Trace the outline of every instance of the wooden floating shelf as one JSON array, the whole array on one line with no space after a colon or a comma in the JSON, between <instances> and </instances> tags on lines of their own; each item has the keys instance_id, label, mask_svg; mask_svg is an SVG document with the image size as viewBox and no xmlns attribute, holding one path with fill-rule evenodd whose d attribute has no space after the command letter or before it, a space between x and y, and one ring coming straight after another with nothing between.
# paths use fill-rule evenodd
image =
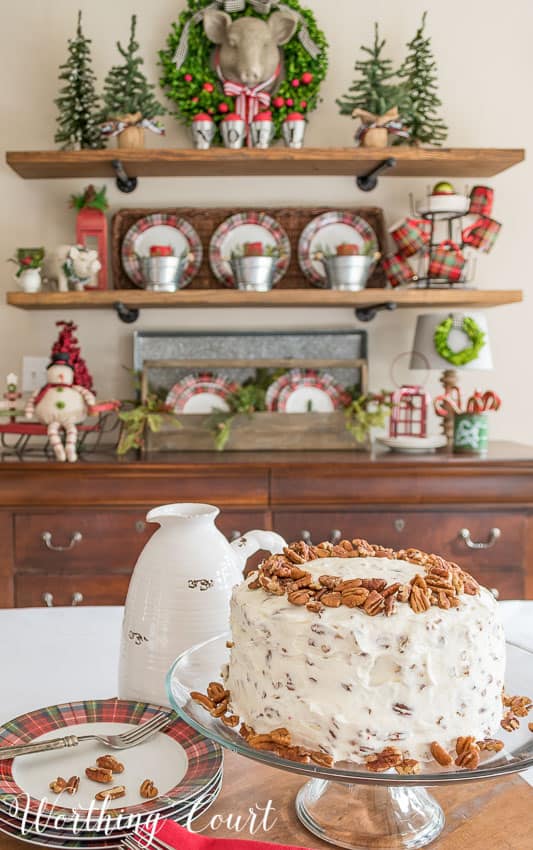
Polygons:
<instances>
[{"instance_id":1,"label":"wooden floating shelf","mask_svg":"<svg viewBox=\"0 0 533 850\"><path fill-rule=\"evenodd\" d=\"M523 298L522 290L422 290L367 289L357 292L346 292L316 289L275 289L267 293L247 292L228 289L187 289L171 293L158 293L141 290L116 290L81 292L41 292L37 293L7 292L7 304L28 310L79 309L100 309L111 308L118 301L132 308L198 307L363 307L393 302L400 308L431 308L491 307L520 302Z\"/></svg>"},{"instance_id":2,"label":"wooden floating shelf","mask_svg":"<svg viewBox=\"0 0 533 850\"><path fill-rule=\"evenodd\" d=\"M426 149L410 147L394 147L374 149L352 147L342 148L314 148L290 149L278 146L267 150L253 149L232 150L215 147L203 152L193 149L168 149L160 148L139 150L113 149L90 151L15 151L6 153L6 162L17 174L26 179L115 177L112 160L120 160L130 177L254 176L363 176L388 157L394 157L397 164L383 176L412 177L491 177L522 161L526 155L523 149L460 148Z\"/></svg>"}]
</instances>

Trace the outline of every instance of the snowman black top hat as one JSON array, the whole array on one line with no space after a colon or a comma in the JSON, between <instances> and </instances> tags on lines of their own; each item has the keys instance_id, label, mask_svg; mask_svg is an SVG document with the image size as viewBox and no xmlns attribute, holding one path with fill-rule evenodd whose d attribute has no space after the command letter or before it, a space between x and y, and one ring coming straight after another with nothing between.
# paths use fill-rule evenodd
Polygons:
<instances>
[{"instance_id":1,"label":"snowman black top hat","mask_svg":"<svg viewBox=\"0 0 533 850\"><path fill-rule=\"evenodd\" d=\"M70 354L67 352L56 352L51 355L51 360L47 367L48 368L55 365L63 364L67 366L72 369L74 368L70 361Z\"/></svg>"}]
</instances>

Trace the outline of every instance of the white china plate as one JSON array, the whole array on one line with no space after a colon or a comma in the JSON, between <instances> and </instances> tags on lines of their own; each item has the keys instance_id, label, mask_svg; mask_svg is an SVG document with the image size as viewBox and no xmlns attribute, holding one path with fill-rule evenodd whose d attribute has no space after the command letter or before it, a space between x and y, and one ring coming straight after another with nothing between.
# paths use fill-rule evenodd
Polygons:
<instances>
[{"instance_id":1,"label":"white china plate","mask_svg":"<svg viewBox=\"0 0 533 850\"><path fill-rule=\"evenodd\" d=\"M335 253L337 246L343 243L358 244L361 253L365 252L371 257L378 249L378 242L375 232L365 219L348 211L328 211L311 220L301 233L298 248L298 258L301 270L314 286L327 287L327 278L323 264L312 257L317 251L324 250Z\"/></svg>"},{"instance_id":2,"label":"white china plate","mask_svg":"<svg viewBox=\"0 0 533 850\"><path fill-rule=\"evenodd\" d=\"M229 406L225 399L216 392L205 391L191 396L184 401L181 412L189 414L208 414L215 410L229 412Z\"/></svg>"},{"instance_id":3,"label":"white china plate","mask_svg":"<svg viewBox=\"0 0 533 850\"><path fill-rule=\"evenodd\" d=\"M279 396L277 409L281 412L290 413L323 412L321 413L333 412L335 409L335 403L325 390L318 387L308 386L290 386L282 390Z\"/></svg>"},{"instance_id":4,"label":"white china plate","mask_svg":"<svg viewBox=\"0 0 533 850\"><path fill-rule=\"evenodd\" d=\"M169 213L155 213L141 218L131 226L124 237L121 247L121 258L123 267L130 280L138 287L144 287L140 258L150 256L150 248L154 245L171 245L175 257L179 257L185 252L192 255L184 270L181 284L182 288L190 283L199 270L202 259L202 247L200 239L195 229L189 222L182 218Z\"/></svg>"},{"instance_id":5,"label":"white china plate","mask_svg":"<svg viewBox=\"0 0 533 850\"><path fill-rule=\"evenodd\" d=\"M275 219L263 212L245 211L235 214L222 222L211 237L209 249L209 259L212 271L219 282L230 288L235 288L234 275L229 261L233 251L241 249L246 242L262 242L264 246L279 248L280 255L276 263L273 284L277 284L285 274L289 266L291 252L289 239L285 231Z\"/></svg>"},{"instance_id":6,"label":"white china plate","mask_svg":"<svg viewBox=\"0 0 533 850\"><path fill-rule=\"evenodd\" d=\"M378 437L377 441L394 451L406 453L421 453L441 448L447 445L447 440L445 436L441 435L436 435L423 438L421 437L410 437L406 436L394 437Z\"/></svg>"}]
</instances>

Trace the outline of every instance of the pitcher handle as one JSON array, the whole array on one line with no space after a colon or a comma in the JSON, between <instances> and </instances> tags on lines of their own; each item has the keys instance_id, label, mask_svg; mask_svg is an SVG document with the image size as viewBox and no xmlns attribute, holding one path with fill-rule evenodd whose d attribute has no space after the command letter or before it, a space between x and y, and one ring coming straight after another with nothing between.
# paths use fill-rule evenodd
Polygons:
<instances>
[{"instance_id":1,"label":"pitcher handle","mask_svg":"<svg viewBox=\"0 0 533 850\"><path fill-rule=\"evenodd\" d=\"M249 557L259 550L263 549L272 553L281 552L287 544L283 537L276 533L271 531L259 530L251 530L235 540L230 544L234 552L237 565L239 570L243 571Z\"/></svg>"}]
</instances>

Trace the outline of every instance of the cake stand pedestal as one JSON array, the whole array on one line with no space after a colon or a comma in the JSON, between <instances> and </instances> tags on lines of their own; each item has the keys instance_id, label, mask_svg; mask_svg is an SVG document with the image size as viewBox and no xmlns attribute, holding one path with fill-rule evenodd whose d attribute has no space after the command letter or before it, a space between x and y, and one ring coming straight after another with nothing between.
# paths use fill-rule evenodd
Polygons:
<instances>
[{"instance_id":1,"label":"cake stand pedestal","mask_svg":"<svg viewBox=\"0 0 533 850\"><path fill-rule=\"evenodd\" d=\"M235 730L225 726L190 698L190 691L205 692L210 681L219 681L221 668L228 661L229 651L226 645L229 635L223 635L189 649L177 658L167 676L167 690L172 707L193 728L227 748L250 759L287 771L305 776L309 781L297 792L296 811L302 824L317 837L332 844L352 850L411 850L424 847L436 839L444 826L444 814L440 806L427 791L426 787L493 778L521 771L533 766L533 737L527 727L527 721L522 722L520 729L510 734L500 730L505 747L500 753L484 752L481 765L474 771L455 767L444 768L435 763L423 765L424 773L416 775L400 775L395 772L371 773L363 765L340 763L328 768L314 764L301 764L281 758L267 751L253 750ZM533 693L533 654L508 644L508 673L506 688L508 693ZM518 664L517 654L529 656Z\"/></svg>"},{"instance_id":2,"label":"cake stand pedestal","mask_svg":"<svg viewBox=\"0 0 533 850\"><path fill-rule=\"evenodd\" d=\"M306 782L296 797L296 812L303 825L316 836L327 842L353 850L369 850L374 847L383 850L395 850L424 847L438 837L444 826L444 814L438 803L424 788L368 786L317 779Z\"/></svg>"}]
</instances>

